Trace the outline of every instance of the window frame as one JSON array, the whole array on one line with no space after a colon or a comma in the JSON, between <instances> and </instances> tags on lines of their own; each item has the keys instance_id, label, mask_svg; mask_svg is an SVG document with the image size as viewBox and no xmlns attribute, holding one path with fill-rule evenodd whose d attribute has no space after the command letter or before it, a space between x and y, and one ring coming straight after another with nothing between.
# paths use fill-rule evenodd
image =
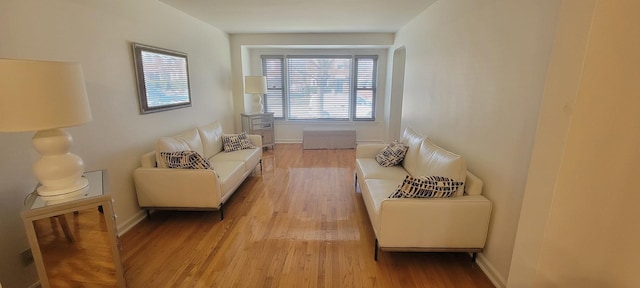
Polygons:
<instances>
[{"instance_id":1,"label":"window frame","mask_svg":"<svg viewBox=\"0 0 640 288\"><path fill-rule=\"evenodd\" d=\"M285 85L286 80L285 76L288 72L286 71L286 67L283 55L261 55L260 59L261 65L261 71L262 75L266 76L264 72L266 64L264 60L265 58L272 59L281 59L280 68L283 74L281 78L280 89L274 88L270 88L268 84L269 83L268 76L267 79L267 94L263 95L263 106L265 112L274 112L274 119L278 120L282 120L287 119L286 107L288 107L288 92ZM268 94L269 90L282 90L281 94L283 99L282 100L283 104L281 108L282 117L278 117L276 112L268 109L268 103L269 99Z\"/></svg>"},{"instance_id":2,"label":"window frame","mask_svg":"<svg viewBox=\"0 0 640 288\"><path fill-rule=\"evenodd\" d=\"M351 100L352 101L351 106L351 121L375 121L375 116L377 97L377 91L378 73L377 69L378 65L378 55L354 55L354 61L353 66L354 72L352 72L352 84L353 82L352 88L353 90ZM358 88L358 71L359 59L373 59L372 77L372 81L371 88ZM370 118L357 118L357 99L359 90L366 91L372 91L371 116Z\"/></svg>"},{"instance_id":3,"label":"window frame","mask_svg":"<svg viewBox=\"0 0 640 288\"><path fill-rule=\"evenodd\" d=\"M330 53L323 52L285 53L259 53L258 56L260 63L261 73L267 77L265 60L272 59L280 59L280 71L282 71L281 83L280 84L282 88L268 88L268 90L281 90L282 98L282 117L276 117L277 113L274 114L274 119L282 121L302 122L307 121L332 122L376 122L376 104L378 100L379 65L380 57L375 53L368 52L364 53L357 53L334 50ZM290 119L291 107L290 108L289 89L290 85L289 81L288 58L322 58L351 59L350 77L351 85L349 92L349 100L348 117L344 119L316 118L312 119ZM357 64L360 59L373 59L373 66L371 87L365 88L357 88ZM372 95L371 112L371 117L357 117L357 91L364 90L371 91ZM274 112L274 110L268 108L269 98L267 93L263 97L265 111L270 112Z\"/></svg>"}]
</instances>

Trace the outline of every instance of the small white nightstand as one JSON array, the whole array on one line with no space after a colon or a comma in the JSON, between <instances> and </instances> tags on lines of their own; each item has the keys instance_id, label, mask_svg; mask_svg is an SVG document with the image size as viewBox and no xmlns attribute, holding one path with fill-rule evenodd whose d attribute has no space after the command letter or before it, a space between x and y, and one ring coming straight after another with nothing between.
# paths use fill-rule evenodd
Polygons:
<instances>
[{"instance_id":1,"label":"small white nightstand","mask_svg":"<svg viewBox=\"0 0 640 288\"><path fill-rule=\"evenodd\" d=\"M269 146L273 149L275 144L273 112L267 112L263 113L255 113L249 114L245 113L241 113L242 119L242 130L248 134L261 135L262 137L262 144L263 148Z\"/></svg>"}]
</instances>

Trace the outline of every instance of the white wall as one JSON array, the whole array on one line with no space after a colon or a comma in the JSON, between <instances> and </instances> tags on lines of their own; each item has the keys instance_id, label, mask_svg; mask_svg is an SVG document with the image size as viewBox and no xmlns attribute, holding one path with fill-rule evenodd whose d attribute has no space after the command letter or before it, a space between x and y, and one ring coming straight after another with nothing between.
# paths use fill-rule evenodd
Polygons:
<instances>
[{"instance_id":1,"label":"white wall","mask_svg":"<svg viewBox=\"0 0 640 288\"><path fill-rule=\"evenodd\" d=\"M434 142L465 157L469 169L485 181L483 194L492 201L493 209L490 230L484 251L479 257L479 263L496 284L504 286L509 273L511 259L538 116L539 107L543 93L547 68L555 27L559 1L503 0L448 0L435 3L399 31L396 36L395 47L406 46L406 67L401 127L411 127L429 136Z\"/></svg>"},{"instance_id":2,"label":"white wall","mask_svg":"<svg viewBox=\"0 0 640 288\"><path fill-rule=\"evenodd\" d=\"M533 287L537 263L547 223L562 158L564 152L576 97L578 93L594 7L597 0L582 0L580 1L563 1L559 13L554 45L550 63L545 91L540 113L521 213L508 282L512 287Z\"/></svg>"},{"instance_id":3,"label":"white wall","mask_svg":"<svg viewBox=\"0 0 640 288\"><path fill-rule=\"evenodd\" d=\"M236 121L236 130L240 131L241 127L240 118L240 113L245 112L245 101L251 98L243 93L243 75L261 75L259 68L259 49L313 48L320 49L334 48L351 49L355 48L368 49L385 49L393 44L393 33L322 33L312 34L234 34L230 35L233 80ZM387 97L386 91L387 53L380 53L378 64L379 77L378 88L377 117L375 122L368 122L364 121L354 122L288 121L275 121L275 142L302 142L302 132L305 127L342 127L347 126L356 128L358 142L383 142L388 120L384 116L382 109Z\"/></svg>"},{"instance_id":4,"label":"white wall","mask_svg":"<svg viewBox=\"0 0 640 288\"><path fill-rule=\"evenodd\" d=\"M138 209L133 185L132 170L138 166L140 154L152 150L155 140L160 136L173 134L194 126L220 119L225 129L230 131L234 129L233 106L231 94L229 43L227 34L157 1L149 0L126 1L72 0L42 1L29 0L0 1L0 57L81 62L83 67L90 104L93 114L93 121L85 125L68 129L74 137L73 152L84 158L87 170L108 168L110 193L114 197L119 227L130 225L142 215ZM0 281L4 287L26 287L36 281L34 266L22 267L17 253L28 247L19 213L25 196L34 188L36 181L29 170L37 157L31 146L31 132L18 133L0 133L0 221ZM140 116L130 41L171 49L188 53L193 107Z\"/></svg>"},{"instance_id":5,"label":"white wall","mask_svg":"<svg viewBox=\"0 0 640 288\"><path fill-rule=\"evenodd\" d=\"M640 283L637 273L640 266L640 211L638 207L640 200L636 182L639 177L640 116L640 41L640 20L637 16L640 11L640 2L634 0L588 1L564 1L560 12L558 33L551 64L547 89L541 110L541 123L537 133L518 233L509 280L509 287L638 287Z\"/></svg>"}]
</instances>

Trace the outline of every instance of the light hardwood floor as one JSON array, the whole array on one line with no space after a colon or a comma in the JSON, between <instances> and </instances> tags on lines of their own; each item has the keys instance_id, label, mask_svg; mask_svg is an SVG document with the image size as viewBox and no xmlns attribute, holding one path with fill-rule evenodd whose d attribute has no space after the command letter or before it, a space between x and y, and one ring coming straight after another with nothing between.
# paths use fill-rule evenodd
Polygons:
<instances>
[{"instance_id":1,"label":"light hardwood floor","mask_svg":"<svg viewBox=\"0 0 640 288\"><path fill-rule=\"evenodd\" d=\"M263 158L264 172L260 173L259 168L240 187L224 206L226 218L220 221L218 212L198 212L158 211L121 237L123 259L128 287L494 287L477 265L465 253L399 253L381 252L377 262L373 260L374 235L360 193L354 190L354 168L355 150L302 150L301 144L277 144L275 150L266 151Z\"/></svg>"}]
</instances>

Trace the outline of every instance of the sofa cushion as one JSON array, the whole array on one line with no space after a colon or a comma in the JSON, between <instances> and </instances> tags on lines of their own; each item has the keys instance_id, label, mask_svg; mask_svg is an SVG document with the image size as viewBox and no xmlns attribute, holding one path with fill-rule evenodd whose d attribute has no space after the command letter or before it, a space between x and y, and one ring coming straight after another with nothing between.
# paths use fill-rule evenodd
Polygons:
<instances>
[{"instance_id":1,"label":"sofa cushion","mask_svg":"<svg viewBox=\"0 0 640 288\"><path fill-rule=\"evenodd\" d=\"M375 159L367 158L362 158L360 159L356 159L356 169L358 169L358 173L359 177L366 179L387 179L395 181L394 188L407 176L407 172L400 166L382 167Z\"/></svg>"},{"instance_id":2,"label":"sofa cushion","mask_svg":"<svg viewBox=\"0 0 640 288\"><path fill-rule=\"evenodd\" d=\"M407 171L410 175L414 176L421 175L426 175L424 174L417 174L419 166L421 165L418 158L419 158L420 147L423 142L426 138L425 136L419 134L410 128L406 128L400 140L404 144L408 146L408 148L404 159L402 165Z\"/></svg>"},{"instance_id":3,"label":"sofa cushion","mask_svg":"<svg viewBox=\"0 0 640 288\"><path fill-rule=\"evenodd\" d=\"M156 143L156 159L158 167L164 168L168 167L163 159L159 153L164 152L195 151L201 155L204 155L202 144L198 131L195 128L193 129L178 135L171 137L163 137L159 139Z\"/></svg>"},{"instance_id":4,"label":"sofa cushion","mask_svg":"<svg viewBox=\"0 0 640 288\"><path fill-rule=\"evenodd\" d=\"M413 176L435 175L449 178L461 182L465 182L467 169L465 161L463 157L446 150L436 145L427 139L425 139L421 145L417 159L419 165L409 172ZM458 188L455 196L461 196L464 192L464 184Z\"/></svg>"},{"instance_id":5,"label":"sofa cushion","mask_svg":"<svg viewBox=\"0 0 640 288\"><path fill-rule=\"evenodd\" d=\"M247 149L226 153L219 153L215 155L209 159L211 163L222 161L241 161L245 163L245 169L249 170L253 170L259 162L261 158L261 148L254 148L252 149Z\"/></svg>"},{"instance_id":6,"label":"sofa cushion","mask_svg":"<svg viewBox=\"0 0 640 288\"><path fill-rule=\"evenodd\" d=\"M395 166L402 162L405 156L408 146L405 145L396 140L391 143L381 150L379 152L376 156L376 161L381 165L385 167Z\"/></svg>"},{"instance_id":7,"label":"sofa cushion","mask_svg":"<svg viewBox=\"0 0 640 288\"><path fill-rule=\"evenodd\" d=\"M198 128L199 133L203 144L204 157L208 159L214 155L222 151L222 138L223 132L221 124L218 120L214 122L209 124Z\"/></svg>"},{"instance_id":8,"label":"sofa cushion","mask_svg":"<svg viewBox=\"0 0 640 288\"><path fill-rule=\"evenodd\" d=\"M446 177L436 176L425 176L415 177L407 176L404 180L388 198L446 198L454 196L458 188L464 184L464 183Z\"/></svg>"},{"instance_id":9,"label":"sofa cushion","mask_svg":"<svg viewBox=\"0 0 640 288\"><path fill-rule=\"evenodd\" d=\"M204 158L198 153L194 151L179 151L177 152L162 152L160 153L168 168L191 169L211 169L211 165L208 160Z\"/></svg>"},{"instance_id":10,"label":"sofa cushion","mask_svg":"<svg viewBox=\"0 0 640 288\"><path fill-rule=\"evenodd\" d=\"M218 175L222 190L221 193L221 197L223 197L229 193L231 193L238 183L242 182L245 170L244 162L240 161L216 161L211 163L213 168Z\"/></svg>"},{"instance_id":11,"label":"sofa cushion","mask_svg":"<svg viewBox=\"0 0 640 288\"><path fill-rule=\"evenodd\" d=\"M363 181L365 184L363 188L362 197L367 206L367 210L372 224L377 233L380 232L378 224L379 224L380 211L382 202L392 200L388 198L390 191L394 191L398 184L398 181L383 179L367 179ZM393 201L397 201L399 199L393 199ZM373 209L369 209L370 206Z\"/></svg>"},{"instance_id":12,"label":"sofa cushion","mask_svg":"<svg viewBox=\"0 0 640 288\"><path fill-rule=\"evenodd\" d=\"M243 132L239 134L229 135L223 135L222 140L224 152L231 152L246 149L256 148L252 143L247 136L246 132Z\"/></svg>"}]
</instances>

